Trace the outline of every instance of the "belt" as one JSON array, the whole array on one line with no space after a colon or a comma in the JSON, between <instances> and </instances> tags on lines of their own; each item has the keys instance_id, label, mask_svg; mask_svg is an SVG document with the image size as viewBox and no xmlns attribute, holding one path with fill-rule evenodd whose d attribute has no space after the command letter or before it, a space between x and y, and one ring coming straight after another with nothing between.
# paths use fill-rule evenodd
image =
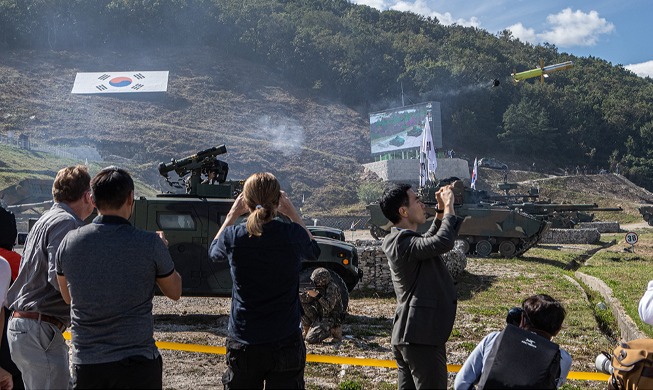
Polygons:
<instances>
[{"instance_id":1,"label":"belt","mask_svg":"<svg viewBox=\"0 0 653 390\"><path fill-rule=\"evenodd\" d=\"M38 312L13 311L12 316L14 318L23 318L46 322L55 325L62 333L66 329L66 325L54 317L38 313Z\"/></svg>"}]
</instances>

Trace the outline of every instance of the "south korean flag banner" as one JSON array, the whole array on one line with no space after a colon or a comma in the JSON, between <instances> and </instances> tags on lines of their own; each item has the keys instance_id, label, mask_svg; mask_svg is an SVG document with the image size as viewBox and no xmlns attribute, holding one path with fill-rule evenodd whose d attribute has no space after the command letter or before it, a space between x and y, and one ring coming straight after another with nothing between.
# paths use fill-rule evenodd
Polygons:
<instances>
[{"instance_id":1,"label":"south korean flag banner","mask_svg":"<svg viewBox=\"0 0 653 390\"><path fill-rule=\"evenodd\" d=\"M131 72L81 72L77 73L71 94L95 94L118 93L167 92L168 77L169 71L133 71Z\"/></svg>"}]
</instances>

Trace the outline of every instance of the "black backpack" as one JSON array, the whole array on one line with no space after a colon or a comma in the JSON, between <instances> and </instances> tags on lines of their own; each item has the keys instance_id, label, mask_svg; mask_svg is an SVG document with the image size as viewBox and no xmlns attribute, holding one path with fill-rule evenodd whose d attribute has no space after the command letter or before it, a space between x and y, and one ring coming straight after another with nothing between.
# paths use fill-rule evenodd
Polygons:
<instances>
[{"instance_id":1,"label":"black backpack","mask_svg":"<svg viewBox=\"0 0 653 390\"><path fill-rule=\"evenodd\" d=\"M478 385L478 389L555 389L561 372L560 363L560 349L557 344L539 335L512 325L508 324L506 328L498 335L488 356Z\"/></svg>"}]
</instances>

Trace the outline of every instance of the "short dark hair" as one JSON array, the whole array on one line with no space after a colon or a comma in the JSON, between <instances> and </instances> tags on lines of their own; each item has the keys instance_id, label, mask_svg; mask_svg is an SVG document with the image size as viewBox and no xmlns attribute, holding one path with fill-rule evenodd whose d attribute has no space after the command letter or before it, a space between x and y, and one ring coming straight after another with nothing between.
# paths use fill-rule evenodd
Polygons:
<instances>
[{"instance_id":1,"label":"short dark hair","mask_svg":"<svg viewBox=\"0 0 653 390\"><path fill-rule=\"evenodd\" d=\"M134 189L134 184L132 178L126 170L113 166L102 169L91 181L91 186L93 198L96 206L100 210L115 210L120 208L128 199Z\"/></svg>"},{"instance_id":2,"label":"short dark hair","mask_svg":"<svg viewBox=\"0 0 653 390\"><path fill-rule=\"evenodd\" d=\"M412 188L410 184L394 184L385 189L379 201L380 207L385 217L389 219L394 224L398 223L401 219L399 212L399 208L403 206L409 206L409 199L407 191Z\"/></svg>"},{"instance_id":3,"label":"short dark hair","mask_svg":"<svg viewBox=\"0 0 653 390\"><path fill-rule=\"evenodd\" d=\"M550 296L545 294L538 294L526 298L522 303L522 307L524 311L526 319L526 326L531 329L544 331L552 336L556 335L559 331L566 316L566 311L561 303Z\"/></svg>"},{"instance_id":4,"label":"short dark hair","mask_svg":"<svg viewBox=\"0 0 653 390\"><path fill-rule=\"evenodd\" d=\"M12 250L17 237L17 228L16 221L15 217L13 213L0 206L0 247L8 250Z\"/></svg>"}]
</instances>

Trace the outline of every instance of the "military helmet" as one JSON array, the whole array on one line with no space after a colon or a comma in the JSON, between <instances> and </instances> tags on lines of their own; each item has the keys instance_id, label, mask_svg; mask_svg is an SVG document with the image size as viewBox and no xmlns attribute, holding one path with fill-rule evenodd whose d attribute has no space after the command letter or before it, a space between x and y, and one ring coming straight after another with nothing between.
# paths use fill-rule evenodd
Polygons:
<instances>
[{"instance_id":1,"label":"military helmet","mask_svg":"<svg viewBox=\"0 0 653 390\"><path fill-rule=\"evenodd\" d=\"M328 284L331 280L330 272L325 268L320 267L320 268L315 269L312 273L310 278L315 285L319 287L322 287L328 285Z\"/></svg>"}]
</instances>

